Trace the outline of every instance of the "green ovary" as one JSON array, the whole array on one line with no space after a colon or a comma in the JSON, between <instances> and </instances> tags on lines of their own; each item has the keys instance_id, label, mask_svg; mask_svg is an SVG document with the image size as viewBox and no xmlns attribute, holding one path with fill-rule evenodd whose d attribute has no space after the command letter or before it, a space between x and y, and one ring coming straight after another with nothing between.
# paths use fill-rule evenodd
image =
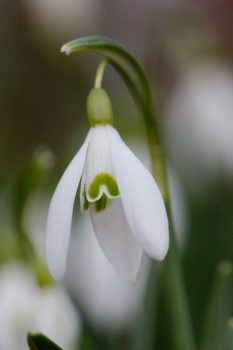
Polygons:
<instances>
[{"instance_id":1,"label":"green ovary","mask_svg":"<svg viewBox=\"0 0 233 350\"><path fill-rule=\"evenodd\" d=\"M101 186L107 187L106 188L111 196L114 197L118 196L119 194L119 190L116 182L113 176L107 173L102 173L97 175L96 175L92 182L91 182L90 186L88 190L88 195L89 193L90 198L94 200L98 196L100 189ZM103 197L102 195L101 199Z\"/></svg>"}]
</instances>

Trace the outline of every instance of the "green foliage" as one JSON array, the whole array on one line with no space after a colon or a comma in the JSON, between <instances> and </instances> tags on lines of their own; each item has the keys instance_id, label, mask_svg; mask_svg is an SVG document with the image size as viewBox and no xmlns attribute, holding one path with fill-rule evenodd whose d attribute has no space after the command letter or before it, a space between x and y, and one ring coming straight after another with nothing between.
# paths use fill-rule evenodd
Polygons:
<instances>
[{"instance_id":1,"label":"green foliage","mask_svg":"<svg viewBox=\"0 0 233 350\"><path fill-rule=\"evenodd\" d=\"M49 339L42 334L38 333L32 334L34 333L28 333L28 335L27 339L30 350L62 350L62 348L57 345Z\"/></svg>"},{"instance_id":2,"label":"green foliage","mask_svg":"<svg viewBox=\"0 0 233 350\"><path fill-rule=\"evenodd\" d=\"M201 346L201 350L221 350L226 348L226 323L228 319L231 315L232 303L232 285L231 281L232 273L232 264L228 261L224 261L220 263L217 269L214 286L213 286L211 294L209 301L206 318L203 329L203 338Z\"/></svg>"}]
</instances>

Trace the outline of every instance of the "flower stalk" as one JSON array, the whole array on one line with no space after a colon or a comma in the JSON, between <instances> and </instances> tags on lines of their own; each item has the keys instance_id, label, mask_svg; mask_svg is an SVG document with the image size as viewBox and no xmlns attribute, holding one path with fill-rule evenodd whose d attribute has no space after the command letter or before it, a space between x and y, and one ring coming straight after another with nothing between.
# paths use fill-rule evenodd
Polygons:
<instances>
[{"instance_id":1,"label":"flower stalk","mask_svg":"<svg viewBox=\"0 0 233 350\"><path fill-rule=\"evenodd\" d=\"M62 52L69 54L73 52L90 51L100 53L115 68L127 85L142 113L144 118L149 146L152 161L153 175L157 182L164 199L170 224L170 246L168 254L164 264L166 279L165 287L167 291L168 301L172 323L172 331L174 338L175 349L180 350L193 350L194 346L191 322L186 298L184 285L179 258L177 252L171 215L168 190L164 156L160 147L159 130L157 122L154 113L149 85L143 70L136 60L123 48L117 43L107 38L95 36L93 37L86 37L71 41L62 47ZM104 59L98 66L95 83L95 87L100 87L104 71L106 64Z\"/></svg>"},{"instance_id":2,"label":"flower stalk","mask_svg":"<svg viewBox=\"0 0 233 350\"><path fill-rule=\"evenodd\" d=\"M166 170L165 165L165 160L160 147L159 136L159 131L154 113L151 96L150 95L149 87L148 85L147 100L148 106L147 113L144 114L144 118L152 165L152 172L160 188L166 207L169 222L170 240L168 253L164 262L165 274L165 286L167 295L173 332L175 347L178 350L194 350L194 342L192 326L186 298L185 289L181 268L176 245L176 241L174 233L173 219L171 213L169 194Z\"/></svg>"},{"instance_id":3,"label":"flower stalk","mask_svg":"<svg viewBox=\"0 0 233 350\"><path fill-rule=\"evenodd\" d=\"M94 88L101 88L102 84L103 77L105 69L108 63L108 60L105 58L103 58L100 62L97 68L96 73L94 85Z\"/></svg>"}]
</instances>

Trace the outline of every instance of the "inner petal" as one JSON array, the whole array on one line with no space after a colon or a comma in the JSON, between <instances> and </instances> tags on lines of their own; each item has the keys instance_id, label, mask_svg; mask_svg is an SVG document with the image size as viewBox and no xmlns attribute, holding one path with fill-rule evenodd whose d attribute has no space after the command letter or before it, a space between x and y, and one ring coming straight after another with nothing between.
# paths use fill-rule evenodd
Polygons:
<instances>
[{"instance_id":1,"label":"inner petal","mask_svg":"<svg viewBox=\"0 0 233 350\"><path fill-rule=\"evenodd\" d=\"M93 128L92 136L88 147L85 164L83 176L86 179L83 179L86 196L87 201L91 203L100 200L105 194L106 198L113 198L119 196L119 190L115 178L114 174L111 160L110 145L110 130L111 126L106 125L100 125ZM102 200L102 202L106 200Z\"/></svg>"}]
</instances>

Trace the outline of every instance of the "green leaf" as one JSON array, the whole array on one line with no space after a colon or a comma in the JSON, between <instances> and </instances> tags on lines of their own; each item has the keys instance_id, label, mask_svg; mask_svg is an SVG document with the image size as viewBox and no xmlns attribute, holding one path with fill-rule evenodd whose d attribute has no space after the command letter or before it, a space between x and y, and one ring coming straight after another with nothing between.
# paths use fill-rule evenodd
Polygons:
<instances>
[{"instance_id":1,"label":"green leaf","mask_svg":"<svg viewBox=\"0 0 233 350\"><path fill-rule=\"evenodd\" d=\"M32 350L62 350L62 348L57 345L49 339L42 334L38 333L28 333L27 340L29 347Z\"/></svg>"},{"instance_id":2,"label":"green leaf","mask_svg":"<svg viewBox=\"0 0 233 350\"><path fill-rule=\"evenodd\" d=\"M164 262L165 270L165 287L167 306L167 312L168 314L172 332L172 336L174 344L176 350L194 350L196 347L194 338L191 318L189 313L188 302L187 297L185 292L185 288L180 262L178 256L178 251L176 245L174 230L170 223L170 238L169 249L168 254ZM170 209L171 208L167 207L167 212L170 213Z\"/></svg>"},{"instance_id":3,"label":"green leaf","mask_svg":"<svg viewBox=\"0 0 233 350\"><path fill-rule=\"evenodd\" d=\"M138 321L134 330L135 337L134 350L151 350L156 348L157 334L158 324L160 320L158 319L159 313L159 286L160 288L159 279L159 271L158 267L151 261L149 274L147 282L147 288L143 296L144 300L140 307L139 317Z\"/></svg>"},{"instance_id":4,"label":"green leaf","mask_svg":"<svg viewBox=\"0 0 233 350\"><path fill-rule=\"evenodd\" d=\"M228 261L224 261L219 264L217 269L215 281L212 292L210 298L205 321L203 329L203 339L201 349L204 350L223 350L226 346L226 323L229 317L230 317L232 300L231 275L232 277L232 264Z\"/></svg>"}]
</instances>

